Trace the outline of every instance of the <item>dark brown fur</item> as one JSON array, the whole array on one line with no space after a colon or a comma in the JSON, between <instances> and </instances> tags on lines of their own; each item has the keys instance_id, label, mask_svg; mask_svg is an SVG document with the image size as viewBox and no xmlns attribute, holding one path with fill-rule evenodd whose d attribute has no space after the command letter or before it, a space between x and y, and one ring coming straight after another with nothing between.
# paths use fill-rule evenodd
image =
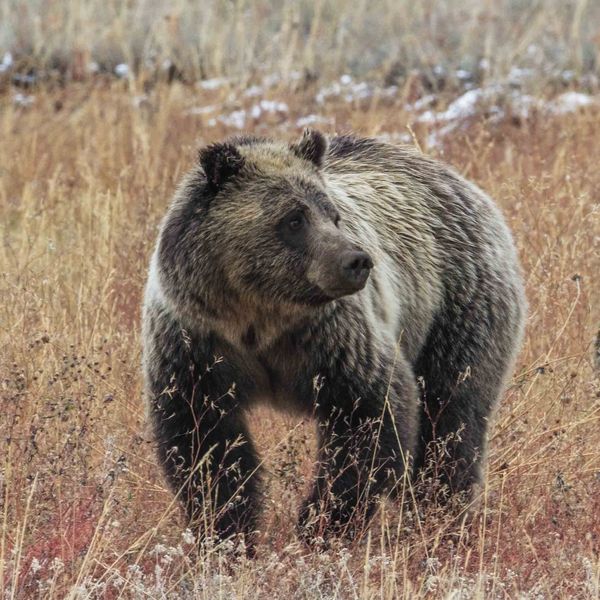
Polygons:
<instances>
[{"instance_id":1,"label":"dark brown fur","mask_svg":"<svg viewBox=\"0 0 600 600\"><path fill-rule=\"evenodd\" d=\"M300 512L301 531L310 536L343 530L349 532L369 518L379 494L401 483L411 462L415 478L426 467L430 450L444 441L446 459L438 465L438 481L451 493L468 491L481 480L488 421L502 391L522 335L525 304L517 257L507 227L493 203L477 188L443 165L410 149L347 136L333 138L329 145L321 134L309 132L293 146L257 139L240 139L210 146L200 153L200 164L182 183L162 225L147 287L143 320L144 366L150 411L162 462L173 489L181 493L192 523L206 532L209 522L219 536L242 532L251 538L257 522L260 499L260 464L245 422L245 410L259 399L317 419L320 445L316 485ZM365 255L357 283L348 283L347 266ZM373 261L374 266L366 283L361 280Z\"/></svg>"}]
</instances>

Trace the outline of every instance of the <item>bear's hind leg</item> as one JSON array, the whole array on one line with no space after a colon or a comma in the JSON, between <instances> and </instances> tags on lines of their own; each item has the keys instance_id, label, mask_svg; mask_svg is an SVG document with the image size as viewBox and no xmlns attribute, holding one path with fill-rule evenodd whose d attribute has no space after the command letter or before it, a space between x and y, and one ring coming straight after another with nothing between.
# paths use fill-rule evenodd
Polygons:
<instances>
[{"instance_id":1,"label":"bear's hind leg","mask_svg":"<svg viewBox=\"0 0 600 600\"><path fill-rule=\"evenodd\" d=\"M422 402L420 439L417 446L413 472L415 481L424 487L419 495L427 495L428 483L434 485L436 499L444 501L461 495L466 502L472 500L472 493L482 481L489 421L502 394L506 378L513 365L515 352L520 341L522 316L520 303L516 300L510 305L510 293L506 292L507 304L495 309L506 318L489 317L489 313L475 312L446 320L454 324L434 330L415 367L415 371L420 380Z\"/></svg>"},{"instance_id":2,"label":"bear's hind leg","mask_svg":"<svg viewBox=\"0 0 600 600\"><path fill-rule=\"evenodd\" d=\"M453 389L441 389L435 385L427 386L422 394L423 408L421 416L420 439L417 447L414 465L414 481L421 497L433 493L436 501L444 501L461 496L464 501L470 500L470 493L482 482L487 440L488 421L500 389L492 390L479 390L465 381L457 384Z\"/></svg>"}]
</instances>

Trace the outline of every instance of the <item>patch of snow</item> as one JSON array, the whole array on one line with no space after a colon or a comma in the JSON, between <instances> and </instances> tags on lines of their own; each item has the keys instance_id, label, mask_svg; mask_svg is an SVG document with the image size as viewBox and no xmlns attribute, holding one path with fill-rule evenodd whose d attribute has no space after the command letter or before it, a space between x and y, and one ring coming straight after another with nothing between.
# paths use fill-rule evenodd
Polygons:
<instances>
[{"instance_id":1,"label":"patch of snow","mask_svg":"<svg viewBox=\"0 0 600 600\"><path fill-rule=\"evenodd\" d=\"M269 100L261 100L260 104L260 108L266 112L275 113L275 112L284 113L288 113L289 109L288 105L284 102L273 101Z\"/></svg>"},{"instance_id":2,"label":"patch of snow","mask_svg":"<svg viewBox=\"0 0 600 600\"><path fill-rule=\"evenodd\" d=\"M499 123L505 118L506 114L504 110L500 106L493 104L489 109L486 114L486 116L490 122L495 123Z\"/></svg>"},{"instance_id":3,"label":"patch of snow","mask_svg":"<svg viewBox=\"0 0 600 600\"><path fill-rule=\"evenodd\" d=\"M509 72L507 77L508 83L512 86L516 87L520 87L530 80L536 75L534 70L529 68L523 68L515 66L512 66Z\"/></svg>"},{"instance_id":4,"label":"patch of snow","mask_svg":"<svg viewBox=\"0 0 600 600\"><path fill-rule=\"evenodd\" d=\"M446 123L457 121L463 121L480 113L481 106L484 105L487 116L496 122L502 120L508 113L523 119L529 118L534 110L546 111L558 114L565 112L571 112L580 106L588 105L595 101L592 98L583 94L570 93L559 96L556 100L546 104L542 100L527 94L523 94L516 90L509 90L499 85L492 85L486 88L479 88L468 91L449 104L445 111L437 112L427 110L417 117L416 121L424 124ZM415 103L412 107L408 106L408 110L412 109L417 112L419 107ZM503 101L498 105L497 100L502 97ZM502 109L505 105L509 110Z\"/></svg>"},{"instance_id":5,"label":"patch of snow","mask_svg":"<svg viewBox=\"0 0 600 600\"><path fill-rule=\"evenodd\" d=\"M35 97L32 95L28 95L21 93L16 93L13 98L13 101L15 105L26 108L32 105L35 101Z\"/></svg>"},{"instance_id":6,"label":"patch of snow","mask_svg":"<svg viewBox=\"0 0 600 600\"><path fill-rule=\"evenodd\" d=\"M544 106L542 101L527 94L514 93L511 97L510 105L512 114L524 120L528 119L531 115L532 111L537 110L541 110Z\"/></svg>"},{"instance_id":7,"label":"patch of snow","mask_svg":"<svg viewBox=\"0 0 600 600\"><path fill-rule=\"evenodd\" d=\"M398 90L398 86L390 86L386 88L381 88L364 81L356 83L350 75L344 73L339 80L321 88L316 94L315 99L317 103L322 104L328 99L334 97L341 97L345 101L349 103L359 100L363 100L372 97L376 92L386 97L392 97L396 95Z\"/></svg>"},{"instance_id":8,"label":"patch of snow","mask_svg":"<svg viewBox=\"0 0 600 600\"><path fill-rule=\"evenodd\" d=\"M463 69L457 69L455 73L457 78L461 81L469 81L473 79L473 75L470 71Z\"/></svg>"},{"instance_id":9,"label":"patch of snow","mask_svg":"<svg viewBox=\"0 0 600 600\"><path fill-rule=\"evenodd\" d=\"M207 125L211 127L215 126L218 122L230 127L238 129L243 129L246 125L247 118L258 120L264 112L265 113L280 115L288 113L289 109L287 104L283 102L267 100L264 100L254 105L248 110L242 109L236 110L228 114L211 118L207 121ZM187 114L204 114L215 111L216 107L212 106L190 109Z\"/></svg>"},{"instance_id":10,"label":"patch of snow","mask_svg":"<svg viewBox=\"0 0 600 600\"><path fill-rule=\"evenodd\" d=\"M250 116L255 120L259 118L263 112L271 114L284 114L289 112L289 108L287 104L283 102L268 100L261 100L260 102L254 105L250 110Z\"/></svg>"},{"instance_id":11,"label":"patch of snow","mask_svg":"<svg viewBox=\"0 0 600 600\"><path fill-rule=\"evenodd\" d=\"M593 106L600 106L600 97L574 91L566 92L549 101L520 92L521 84L536 74L532 70L513 67L504 82L492 84L482 88L470 89L451 102L444 111L436 111L433 107L437 98L434 94L427 95L411 104L404 105L406 111L416 113L413 121L430 126L427 142L429 147L439 146L445 136L466 125L469 120L479 115L484 116L490 123L500 123L510 116L515 116L525 120L531 117L535 111L548 116L558 116L574 112L582 108Z\"/></svg>"},{"instance_id":12,"label":"patch of snow","mask_svg":"<svg viewBox=\"0 0 600 600\"><path fill-rule=\"evenodd\" d=\"M205 106L193 107L187 110L184 114L192 116L195 115L203 115L212 113L217 110L217 106L213 105L207 105Z\"/></svg>"},{"instance_id":13,"label":"patch of snow","mask_svg":"<svg viewBox=\"0 0 600 600\"><path fill-rule=\"evenodd\" d=\"M420 123L431 124L436 122L437 121L437 117L435 112L431 110L427 110L419 116L416 120L416 121Z\"/></svg>"},{"instance_id":14,"label":"patch of snow","mask_svg":"<svg viewBox=\"0 0 600 600\"><path fill-rule=\"evenodd\" d=\"M41 571L42 566L38 558L34 557L31 562L30 568L32 572L35 575L40 569Z\"/></svg>"},{"instance_id":15,"label":"patch of snow","mask_svg":"<svg viewBox=\"0 0 600 600\"><path fill-rule=\"evenodd\" d=\"M182 536L183 543L187 545L191 545L195 544L196 540L195 536L189 528L188 528L183 531Z\"/></svg>"},{"instance_id":16,"label":"patch of snow","mask_svg":"<svg viewBox=\"0 0 600 600\"><path fill-rule=\"evenodd\" d=\"M397 132L383 132L375 136L375 138L384 142L408 144L413 144L413 139L411 135L405 132L401 133Z\"/></svg>"},{"instance_id":17,"label":"patch of snow","mask_svg":"<svg viewBox=\"0 0 600 600\"><path fill-rule=\"evenodd\" d=\"M269 74L271 75L266 75L262 80L263 86L267 88L273 87L279 83L280 83L281 79L280 75L274 74Z\"/></svg>"},{"instance_id":18,"label":"patch of snow","mask_svg":"<svg viewBox=\"0 0 600 600\"><path fill-rule=\"evenodd\" d=\"M0 73L7 71L11 68L14 63L13 58L11 52L5 52L3 56L2 60L0 63Z\"/></svg>"},{"instance_id":19,"label":"patch of snow","mask_svg":"<svg viewBox=\"0 0 600 600\"><path fill-rule=\"evenodd\" d=\"M454 131L459 127L460 123L456 122L450 122L438 130L433 131L428 135L427 140L427 147L431 148L440 146L442 141L445 136Z\"/></svg>"},{"instance_id":20,"label":"patch of snow","mask_svg":"<svg viewBox=\"0 0 600 600\"><path fill-rule=\"evenodd\" d=\"M228 80L224 78L211 78L198 82L198 86L202 89L207 90L215 90L220 88L224 86L228 83Z\"/></svg>"},{"instance_id":21,"label":"patch of snow","mask_svg":"<svg viewBox=\"0 0 600 600\"><path fill-rule=\"evenodd\" d=\"M339 96L341 92L341 87L338 82L334 82L334 83L328 86L321 88L317 93L315 99L317 103L322 104L330 97L335 96Z\"/></svg>"},{"instance_id":22,"label":"patch of snow","mask_svg":"<svg viewBox=\"0 0 600 600\"><path fill-rule=\"evenodd\" d=\"M570 83L574 80L576 75L574 71L569 69L570 70L565 70L561 73L561 77L562 81L566 83Z\"/></svg>"},{"instance_id":23,"label":"patch of snow","mask_svg":"<svg viewBox=\"0 0 600 600\"><path fill-rule=\"evenodd\" d=\"M447 121L466 118L475 115L478 104L484 99L485 94L481 87L468 91L449 104L446 110L436 115L436 120Z\"/></svg>"},{"instance_id":24,"label":"patch of snow","mask_svg":"<svg viewBox=\"0 0 600 600\"><path fill-rule=\"evenodd\" d=\"M262 87L257 85L254 85L245 90L245 91L243 95L246 97L257 97L263 94L263 90L264 91Z\"/></svg>"},{"instance_id":25,"label":"patch of snow","mask_svg":"<svg viewBox=\"0 0 600 600\"><path fill-rule=\"evenodd\" d=\"M244 129L246 122L246 110L236 110L227 115L220 115L218 118L219 121L225 125L239 129Z\"/></svg>"},{"instance_id":26,"label":"patch of snow","mask_svg":"<svg viewBox=\"0 0 600 600\"><path fill-rule=\"evenodd\" d=\"M98 63L94 61L90 61L86 66L86 69L88 73L92 74L96 74L100 71L100 67Z\"/></svg>"},{"instance_id":27,"label":"patch of snow","mask_svg":"<svg viewBox=\"0 0 600 600\"><path fill-rule=\"evenodd\" d=\"M312 114L299 118L296 122L297 127L301 128L306 127L313 125L328 125L333 124L334 120L331 118L325 117L321 115Z\"/></svg>"},{"instance_id":28,"label":"patch of snow","mask_svg":"<svg viewBox=\"0 0 600 600\"><path fill-rule=\"evenodd\" d=\"M593 105L598 104L598 100L592 96L580 92L570 91L560 95L546 105L548 112L557 115L561 115L574 112L583 107L587 107Z\"/></svg>"},{"instance_id":29,"label":"patch of snow","mask_svg":"<svg viewBox=\"0 0 600 600\"><path fill-rule=\"evenodd\" d=\"M29 73L25 74L21 73L15 73L12 78L13 82L20 85L27 86L35 84L38 79L37 75L34 73Z\"/></svg>"},{"instance_id":30,"label":"patch of snow","mask_svg":"<svg viewBox=\"0 0 600 600\"><path fill-rule=\"evenodd\" d=\"M466 92L450 103L445 111L439 112L427 111L418 117L416 121L424 123L445 122L457 120L463 120L477 114L479 105L484 101L491 102L496 98L501 90L498 85L493 85L486 88L478 88L470 90Z\"/></svg>"},{"instance_id":31,"label":"patch of snow","mask_svg":"<svg viewBox=\"0 0 600 600\"><path fill-rule=\"evenodd\" d=\"M404 107L406 111L411 112L419 112L423 110L432 106L436 102L437 98L436 94L428 94L417 100L411 104L406 104Z\"/></svg>"},{"instance_id":32,"label":"patch of snow","mask_svg":"<svg viewBox=\"0 0 600 600\"><path fill-rule=\"evenodd\" d=\"M256 104L251 108L250 115L253 119L257 119L261 116L262 112L260 105Z\"/></svg>"},{"instance_id":33,"label":"patch of snow","mask_svg":"<svg viewBox=\"0 0 600 600\"><path fill-rule=\"evenodd\" d=\"M369 84L365 82L359 82L361 83L351 84L349 92L345 94L344 99L349 103L353 101L358 100L369 98L373 95L373 90Z\"/></svg>"},{"instance_id":34,"label":"patch of snow","mask_svg":"<svg viewBox=\"0 0 600 600\"><path fill-rule=\"evenodd\" d=\"M125 78L129 77L130 73L130 69L128 65L125 63L120 63L114 68L114 72L117 76L121 78Z\"/></svg>"},{"instance_id":35,"label":"patch of snow","mask_svg":"<svg viewBox=\"0 0 600 600\"><path fill-rule=\"evenodd\" d=\"M444 66L439 64L434 66L433 71L434 75L438 77L444 77L446 74L446 70Z\"/></svg>"}]
</instances>

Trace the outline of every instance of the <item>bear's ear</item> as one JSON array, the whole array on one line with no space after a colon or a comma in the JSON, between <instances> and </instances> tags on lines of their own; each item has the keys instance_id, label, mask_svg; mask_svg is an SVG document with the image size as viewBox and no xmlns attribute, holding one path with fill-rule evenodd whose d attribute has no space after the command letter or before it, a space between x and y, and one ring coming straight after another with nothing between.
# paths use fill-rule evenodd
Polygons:
<instances>
[{"instance_id":1,"label":"bear's ear","mask_svg":"<svg viewBox=\"0 0 600 600\"><path fill-rule=\"evenodd\" d=\"M199 161L203 169L206 176L208 185L211 190L216 192L230 179L240 171L244 165L245 161L235 146L232 144L225 142L212 144L204 148L199 151Z\"/></svg>"},{"instance_id":2,"label":"bear's ear","mask_svg":"<svg viewBox=\"0 0 600 600\"><path fill-rule=\"evenodd\" d=\"M299 157L309 161L319 168L323 166L324 157L327 150L328 144L327 140L323 134L317 130L305 129L302 138L297 142L291 145L290 150Z\"/></svg>"}]
</instances>

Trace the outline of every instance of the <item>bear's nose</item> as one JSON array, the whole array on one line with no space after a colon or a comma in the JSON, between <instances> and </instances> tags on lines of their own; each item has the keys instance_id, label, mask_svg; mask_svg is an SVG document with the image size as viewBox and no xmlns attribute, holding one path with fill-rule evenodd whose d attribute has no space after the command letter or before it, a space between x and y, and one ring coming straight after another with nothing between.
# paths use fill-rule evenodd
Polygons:
<instances>
[{"instance_id":1,"label":"bear's nose","mask_svg":"<svg viewBox=\"0 0 600 600\"><path fill-rule=\"evenodd\" d=\"M347 285L358 290L363 287L373 266L373 262L370 256L365 251L349 251L344 254L342 258L341 265L342 276Z\"/></svg>"}]
</instances>

